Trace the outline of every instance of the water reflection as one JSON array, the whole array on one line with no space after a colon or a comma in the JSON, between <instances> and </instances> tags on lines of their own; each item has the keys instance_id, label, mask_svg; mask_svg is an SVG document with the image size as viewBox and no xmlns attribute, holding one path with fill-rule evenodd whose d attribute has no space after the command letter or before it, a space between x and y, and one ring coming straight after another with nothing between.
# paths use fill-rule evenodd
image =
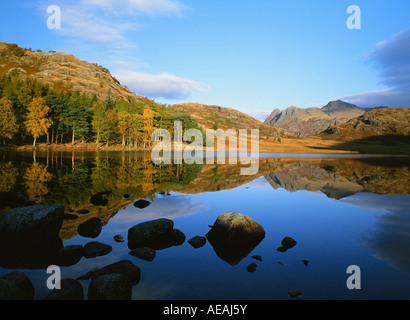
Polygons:
<instances>
[{"instance_id":1,"label":"water reflection","mask_svg":"<svg viewBox=\"0 0 410 320\"><path fill-rule=\"evenodd\" d=\"M240 165L218 164L207 165L185 164L156 165L146 156L130 153L48 153L5 153L0 156L0 208L2 212L10 208L36 204L50 204L61 203L64 207L64 217L58 241L40 252L29 252L13 249L8 256L1 256L1 268L43 268L53 263L58 263L57 256L43 256L42 252L55 253L71 244L86 244L94 239L111 241L114 235L125 235L128 228L139 222L161 218L175 219L188 222L180 228L188 238L196 235L205 236L209 230L208 225L221 213L236 210L257 215L267 232L267 240L250 243L237 252L224 242L220 243L208 236L208 245L200 249L184 248L162 250L193 250L211 253L231 268L240 266L242 261L249 264L249 254L271 244L270 252L275 252L286 230L292 230L292 225L314 223L308 220L315 216L312 212L321 210L320 204L342 211L338 205L370 211L379 211L377 222L362 238L362 244L378 258L388 261L397 268L410 274L410 261L407 254L410 241L408 210L410 186L410 172L406 158L348 158L292 157L260 158L258 174L251 176L241 175ZM303 234L296 237L299 246L282 255L295 254L309 244ZM317 265L314 254L298 257L298 263L308 270L301 262L305 257ZM179 259L189 265L193 263L187 255L187 251L181 251ZM314 227L326 234L327 225L319 219ZM113 250L109 257L124 257L128 252L123 253ZM312 194L325 194L319 201L312 198ZM177 258L171 256L166 267L170 267ZM296 207L295 199L308 201L306 205L301 203ZM307 212L305 217L295 211L302 209ZM272 234L278 234L277 243L273 241ZM270 198L272 193L283 197ZM109 229L109 235L103 231Z\"/></svg>"}]
</instances>

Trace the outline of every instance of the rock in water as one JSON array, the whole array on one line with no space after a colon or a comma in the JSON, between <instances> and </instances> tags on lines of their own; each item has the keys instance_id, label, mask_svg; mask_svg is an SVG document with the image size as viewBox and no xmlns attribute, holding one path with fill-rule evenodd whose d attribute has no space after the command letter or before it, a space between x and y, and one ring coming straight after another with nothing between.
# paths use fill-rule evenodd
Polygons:
<instances>
[{"instance_id":1,"label":"rock in water","mask_svg":"<svg viewBox=\"0 0 410 320\"><path fill-rule=\"evenodd\" d=\"M227 240L235 242L246 242L250 238L254 238L263 239L265 236L265 232L261 225L250 218L250 217L240 213L224 213L219 215L213 225L212 232L217 232L224 236Z\"/></svg>"},{"instance_id":2,"label":"rock in water","mask_svg":"<svg viewBox=\"0 0 410 320\"><path fill-rule=\"evenodd\" d=\"M38 205L14 208L7 211L0 216L0 242L7 241L25 242L29 243L52 239L58 237L61 226L62 226L64 213L64 208L60 203L55 205Z\"/></svg>"},{"instance_id":3,"label":"rock in water","mask_svg":"<svg viewBox=\"0 0 410 320\"><path fill-rule=\"evenodd\" d=\"M83 256L86 258L93 258L99 256L103 256L111 252L112 250L112 246L96 241L92 241L84 245L83 250Z\"/></svg>"},{"instance_id":4,"label":"rock in water","mask_svg":"<svg viewBox=\"0 0 410 320\"><path fill-rule=\"evenodd\" d=\"M143 200L139 200L134 203L134 206L140 209L144 209L145 208L151 204L151 202L141 199Z\"/></svg>"},{"instance_id":5,"label":"rock in water","mask_svg":"<svg viewBox=\"0 0 410 320\"><path fill-rule=\"evenodd\" d=\"M128 246L131 250L135 248L147 247L158 250L181 244L185 241L185 235L179 230L174 228L174 221L164 218L153 220L140 223L132 227L128 231Z\"/></svg>"},{"instance_id":6,"label":"rock in water","mask_svg":"<svg viewBox=\"0 0 410 320\"><path fill-rule=\"evenodd\" d=\"M30 279L21 271L15 271L7 274L0 278L0 300L34 300L35 290Z\"/></svg>"},{"instance_id":7,"label":"rock in water","mask_svg":"<svg viewBox=\"0 0 410 320\"><path fill-rule=\"evenodd\" d=\"M198 236L196 236L188 240L188 243L194 247L194 248L198 248L204 246L206 243L206 237Z\"/></svg>"},{"instance_id":8,"label":"rock in water","mask_svg":"<svg viewBox=\"0 0 410 320\"><path fill-rule=\"evenodd\" d=\"M277 251L281 252L285 252L289 249L293 248L297 243L293 238L289 237L284 237L281 242L282 246L277 248Z\"/></svg>"},{"instance_id":9,"label":"rock in water","mask_svg":"<svg viewBox=\"0 0 410 320\"><path fill-rule=\"evenodd\" d=\"M78 234L84 237L91 238L95 238L101 233L102 229L102 223L100 218L96 217L92 217L81 224L77 227L77 230Z\"/></svg>"},{"instance_id":10,"label":"rock in water","mask_svg":"<svg viewBox=\"0 0 410 320\"><path fill-rule=\"evenodd\" d=\"M205 235L213 247L217 255L222 259L232 265L236 265L252 251L265 237L265 231L261 225L248 216L238 213L224 213L219 215L210 231Z\"/></svg>"},{"instance_id":11,"label":"rock in water","mask_svg":"<svg viewBox=\"0 0 410 320\"><path fill-rule=\"evenodd\" d=\"M36 206L20 207L11 209L0 215L0 266L11 269L30 268L42 268L54 263L58 251L62 246L62 242L59 236L60 229L63 223L64 209L62 205L34 205Z\"/></svg>"},{"instance_id":12,"label":"rock in water","mask_svg":"<svg viewBox=\"0 0 410 320\"><path fill-rule=\"evenodd\" d=\"M129 279L125 275L118 273L113 273L111 274L102 275L92 280L89 286L88 291L88 296L89 300L132 300L132 285Z\"/></svg>"},{"instance_id":13,"label":"rock in water","mask_svg":"<svg viewBox=\"0 0 410 320\"><path fill-rule=\"evenodd\" d=\"M106 266L100 269L98 268L91 270L86 274L77 278L77 280L95 279L102 275L110 274L115 273L119 273L123 274L130 280L132 285L136 285L140 281L141 273L141 269L135 264L128 260L122 260L117 262L116 262Z\"/></svg>"},{"instance_id":14,"label":"rock in water","mask_svg":"<svg viewBox=\"0 0 410 320\"><path fill-rule=\"evenodd\" d=\"M82 286L80 282L74 279L67 278L60 280L60 289L54 288L43 300L84 300L84 291Z\"/></svg>"},{"instance_id":15,"label":"rock in water","mask_svg":"<svg viewBox=\"0 0 410 320\"><path fill-rule=\"evenodd\" d=\"M156 255L156 251L154 249L146 247L142 247L144 248L136 248L130 251L132 252L128 253L131 255L147 261L153 261Z\"/></svg>"}]
</instances>

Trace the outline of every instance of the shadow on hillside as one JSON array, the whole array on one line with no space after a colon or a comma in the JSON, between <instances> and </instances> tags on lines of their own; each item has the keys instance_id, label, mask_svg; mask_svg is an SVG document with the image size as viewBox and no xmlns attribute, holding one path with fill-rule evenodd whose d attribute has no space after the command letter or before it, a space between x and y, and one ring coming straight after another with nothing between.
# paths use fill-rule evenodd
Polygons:
<instances>
[{"instance_id":1,"label":"shadow on hillside","mask_svg":"<svg viewBox=\"0 0 410 320\"><path fill-rule=\"evenodd\" d=\"M314 149L341 150L346 151L350 151L368 154L370 153L375 154L391 154L410 155L410 136L400 135L396 135L388 134L390 135L374 136L357 139L353 139L348 141L344 141L336 144L332 146L322 147L311 147Z\"/></svg>"}]
</instances>

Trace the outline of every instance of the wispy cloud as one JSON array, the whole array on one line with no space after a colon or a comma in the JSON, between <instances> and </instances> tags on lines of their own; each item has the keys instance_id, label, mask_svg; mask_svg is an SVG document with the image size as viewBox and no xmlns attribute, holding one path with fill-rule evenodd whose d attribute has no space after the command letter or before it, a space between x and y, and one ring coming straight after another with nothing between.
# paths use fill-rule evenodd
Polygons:
<instances>
[{"instance_id":1,"label":"wispy cloud","mask_svg":"<svg viewBox=\"0 0 410 320\"><path fill-rule=\"evenodd\" d=\"M205 92L211 89L210 87L204 84L194 80L182 78L167 73L151 74L127 70L119 70L113 72L114 76L117 78L131 90L145 96L152 98L162 98L174 100L185 100L191 98L193 92L199 91L200 92Z\"/></svg>"},{"instance_id":2,"label":"wispy cloud","mask_svg":"<svg viewBox=\"0 0 410 320\"><path fill-rule=\"evenodd\" d=\"M366 55L366 59L370 66L374 68L379 72L380 80L380 85L384 86L384 89L370 92L357 93L340 98L363 107L386 106L410 106L410 28L407 28L395 35L391 39L381 41L377 44L375 49Z\"/></svg>"},{"instance_id":3,"label":"wispy cloud","mask_svg":"<svg viewBox=\"0 0 410 320\"><path fill-rule=\"evenodd\" d=\"M181 15L183 11L189 8L176 0L83 0L69 1L55 0L56 4L61 8L62 25L61 32L62 35L76 39L94 42L113 43L117 46L132 46L132 42L126 38L126 33L142 26L137 18L144 15L155 16L162 16Z\"/></svg>"}]
</instances>

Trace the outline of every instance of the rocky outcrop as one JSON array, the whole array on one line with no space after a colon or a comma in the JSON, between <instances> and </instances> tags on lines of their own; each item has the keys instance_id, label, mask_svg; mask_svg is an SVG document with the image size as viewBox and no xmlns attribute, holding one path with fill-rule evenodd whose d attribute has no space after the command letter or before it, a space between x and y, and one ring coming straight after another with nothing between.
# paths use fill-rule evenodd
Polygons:
<instances>
[{"instance_id":1,"label":"rocky outcrop","mask_svg":"<svg viewBox=\"0 0 410 320\"><path fill-rule=\"evenodd\" d=\"M3 42L0 42L0 75L6 73L17 72L21 78L31 77L36 79L41 82L56 86L66 91L84 93L90 96L96 95L99 100L104 101L107 97L109 90L113 99L127 101L131 100L138 101L148 101L148 99L140 96L137 96L112 76L109 70L95 63L90 63L80 59L70 54L61 52L36 52L18 47L20 54L17 55L9 48L14 45Z\"/></svg>"},{"instance_id":2,"label":"rocky outcrop","mask_svg":"<svg viewBox=\"0 0 410 320\"><path fill-rule=\"evenodd\" d=\"M323 132L323 135L327 135L357 138L359 137L388 135L397 136L410 136L410 108L387 107L385 108L379 108L371 110L358 117L351 119L345 123L329 128Z\"/></svg>"}]
</instances>

